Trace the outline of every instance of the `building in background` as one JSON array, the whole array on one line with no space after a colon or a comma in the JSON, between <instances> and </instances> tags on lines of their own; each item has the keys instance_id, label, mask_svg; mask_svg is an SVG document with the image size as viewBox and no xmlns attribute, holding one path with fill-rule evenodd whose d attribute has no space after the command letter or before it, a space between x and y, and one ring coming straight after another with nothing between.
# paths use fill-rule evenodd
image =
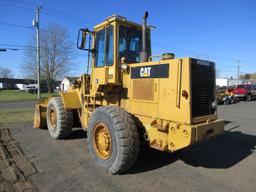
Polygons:
<instances>
[{"instance_id":1,"label":"building in background","mask_svg":"<svg viewBox=\"0 0 256 192\"><path fill-rule=\"evenodd\" d=\"M219 78L217 78L216 81L216 86L220 87L224 87L235 86L239 84L256 84L256 80L243 80L239 79L241 80L235 79Z\"/></svg>"},{"instance_id":2,"label":"building in background","mask_svg":"<svg viewBox=\"0 0 256 192\"><path fill-rule=\"evenodd\" d=\"M21 79L5 78L0 78L0 89L18 89L23 90L26 85L36 83L36 81L35 80L27 79Z\"/></svg>"},{"instance_id":3,"label":"building in background","mask_svg":"<svg viewBox=\"0 0 256 192\"><path fill-rule=\"evenodd\" d=\"M71 77L67 76L62 80L61 85L61 91L66 92L71 86L75 80L79 79L79 77Z\"/></svg>"},{"instance_id":4,"label":"building in background","mask_svg":"<svg viewBox=\"0 0 256 192\"><path fill-rule=\"evenodd\" d=\"M216 79L216 86L223 87L224 86L228 86L228 79L224 78L220 78L222 79Z\"/></svg>"}]
</instances>

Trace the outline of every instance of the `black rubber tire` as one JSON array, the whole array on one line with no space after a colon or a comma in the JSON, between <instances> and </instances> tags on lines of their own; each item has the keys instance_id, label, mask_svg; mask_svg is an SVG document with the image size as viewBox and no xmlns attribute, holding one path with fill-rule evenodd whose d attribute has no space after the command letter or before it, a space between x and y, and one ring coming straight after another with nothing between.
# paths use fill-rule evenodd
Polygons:
<instances>
[{"instance_id":1,"label":"black rubber tire","mask_svg":"<svg viewBox=\"0 0 256 192\"><path fill-rule=\"evenodd\" d=\"M251 94L247 95L246 100L248 102L252 101L251 100L251 95L249 95Z\"/></svg>"},{"instance_id":2,"label":"black rubber tire","mask_svg":"<svg viewBox=\"0 0 256 192\"><path fill-rule=\"evenodd\" d=\"M235 102L233 97L231 97L230 100L230 104L234 104Z\"/></svg>"},{"instance_id":3,"label":"black rubber tire","mask_svg":"<svg viewBox=\"0 0 256 192\"><path fill-rule=\"evenodd\" d=\"M228 97L227 97L224 102L224 105L229 105L230 103L230 101Z\"/></svg>"},{"instance_id":4,"label":"black rubber tire","mask_svg":"<svg viewBox=\"0 0 256 192\"><path fill-rule=\"evenodd\" d=\"M123 173L133 166L133 165L137 159L139 151L139 138L136 125L131 115L125 110L119 107L115 106L103 106L105 107L100 107L95 110L92 115L90 119L88 129L87 138L89 150L97 164L101 167L107 172L112 174ZM98 123L102 123L108 127L111 136L112 152L108 159L104 160L98 156L95 151L93 141L94 143L93 132L94 128Z\"/></svg>"},{"instance_id":5,"label":"black rubber tire","mask_svg":"<svg viewBox=\"0 0 256 192\"><path fill-rule=\"evenodd\" d=\"M63 101L62 101L61 97L54 97L49 100L47 108L47 125L49 133L53 139L62 139L67 137L71 134L73 125L73 114L71 110L66 110L64 107ZM53 107L54 108L56 112L57 120L57 124L55 130L52 126L50 120L50 111Z\"/></svg>"}]
</instances>

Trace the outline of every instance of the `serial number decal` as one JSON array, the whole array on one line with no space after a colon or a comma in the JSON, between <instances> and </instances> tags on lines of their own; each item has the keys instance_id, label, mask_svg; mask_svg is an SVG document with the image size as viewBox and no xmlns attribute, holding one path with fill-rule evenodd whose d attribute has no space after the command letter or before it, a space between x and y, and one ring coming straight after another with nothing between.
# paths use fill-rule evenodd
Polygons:
<instances>
[{"instance_id":1,"label":"serial number decal","mask_svg":"<svg viewBox=\"0 0 256 192\"><path fill-rule=\"evenodd\" d=\"M159 65L152 65L148 66L132 67L131 70L131 79L148 78L168 78L169 76L169 64L163 64Z\"/></svg>"}]
</instances>

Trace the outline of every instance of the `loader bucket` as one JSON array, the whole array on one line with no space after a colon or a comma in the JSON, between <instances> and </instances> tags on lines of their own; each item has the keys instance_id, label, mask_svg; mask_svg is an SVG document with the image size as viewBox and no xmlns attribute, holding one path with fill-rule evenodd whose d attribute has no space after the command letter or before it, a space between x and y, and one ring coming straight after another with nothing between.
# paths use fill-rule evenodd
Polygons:
<instances>
[{"instance_id":1,"label":"loader bucket","mask_svg":"<svg viewBox=\"0 0 256 192\"><path fill-rule=\"evenodd\" d=\"M38 102L37 103L35 107L34 124L33 128L47 128L46 114L48 101L50 99L44 99Z\"/></svg>"}]
</instances>

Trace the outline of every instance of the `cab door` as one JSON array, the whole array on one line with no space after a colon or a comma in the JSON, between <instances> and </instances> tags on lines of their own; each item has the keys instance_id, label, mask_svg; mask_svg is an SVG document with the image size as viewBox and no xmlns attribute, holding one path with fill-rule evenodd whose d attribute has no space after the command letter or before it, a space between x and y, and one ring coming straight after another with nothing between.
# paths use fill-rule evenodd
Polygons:
<instances>
[{"instance_id":1,"label":"cab door","mask_svg":"<svg viewBox=\"0 0 256 192\"><path fill-rule=\"evenodd\" d=\"M114 61L114 25L110 25L96 32L95 38L95 42L94 46L95 50L93 65L92 76L92 88L95 93L100 85L105 85L109 83L115 83L116 75L116 73Z\"/></svg>"}]
</instances>

